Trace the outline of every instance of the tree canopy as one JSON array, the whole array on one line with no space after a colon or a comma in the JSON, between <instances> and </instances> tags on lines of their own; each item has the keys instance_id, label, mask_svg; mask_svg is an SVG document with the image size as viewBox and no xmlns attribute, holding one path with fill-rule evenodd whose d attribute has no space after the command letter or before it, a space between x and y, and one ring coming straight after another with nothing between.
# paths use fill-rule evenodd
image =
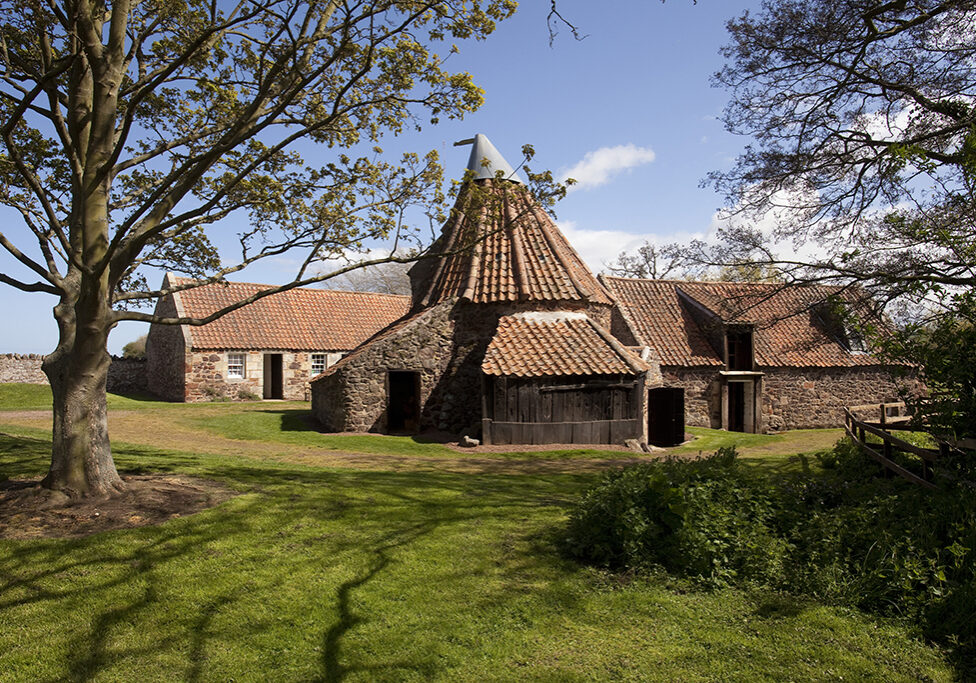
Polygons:
<instances>
[{"instance_id":1,"label":"tree canopy","mask_svg":"<svg viewBox=\"0 0 976 683\"><path fill-rule=\"evenodd\" d=\"M880 341L890 359L922 368L934 399L917 405L918 414L948 435L976 434L971 362L974 353L973 300L976 283L976 2L968 0L767 0L758 14L747 13L727 24L732 40L723 50L728 63L714 78L731 93L723 118L728 130L754 139L730 169L713 172L709 180L726 195L733 222L720 233L721 245L696 245L699 262L733 265L764 264L776 268L788 282L835 282L855 287L882 304L898 302L903 326L899 334Z\"/></svg>"},{"instance_id":2,"label":"tree canopy","mask_svg":"<svg viewBox=\"0 0 976 683\"><path fill-rule=\"evenodd\" d=\"M388 159L377 146L385 136L469 113L482 103L482 93L469 74L447 68L456 41L482 39L516 10L514 0L242 0L225 4L199 0L0 0L3 72L0 83L0 204L19 212L30 238L18 244L7 229L0 229L0 245L29 275L0 272L0 282L27 291L55 294L59 341L44 365L54 393L54 455L46 486L74 494L105 493L122 486L111 459L105 416L106 341L111 328L121 320L200 324L229 311L225 308L204 319L159 319L140 307L174 290L220 280L264 258L297 251L298 266L291 281L258 297L325 278L318 262L365 248L371 238L389 238L391 254L414 233L404 218L413 206L439 223L444 202L441 168L435 152ZM174 270L197 279L164 291L149 285L147 267ZM227 236L230 215L244 216L246 227ZM237 248L221 247L230 238Z\"/></svg>"},{"instance_id":3,"label":"tree canopy","mask_svg":"<svg viewBox=\"0 0 976 683\"><path fill-rule=\"evenodd\" d=\"M748 12L727 24L732 41L722 50L727 62L714 81L731 92L723 120L729 130L754 139L732 167L709 176L740 220L724 233L726 261L755 260L758 254L792 278L856 282L886 300L901 296L942 296L976 284L974 185L976 178L976 3L963 0L769 0L755 16ZM772 217L776 226L765 234L755 224Z\"/></svg>"}]
</instances>

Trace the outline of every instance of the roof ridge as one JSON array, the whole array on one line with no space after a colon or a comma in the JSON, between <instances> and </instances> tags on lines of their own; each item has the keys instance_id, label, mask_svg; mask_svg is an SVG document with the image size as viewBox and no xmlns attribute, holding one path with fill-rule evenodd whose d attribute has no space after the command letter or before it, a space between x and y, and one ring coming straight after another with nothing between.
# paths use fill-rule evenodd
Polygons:
<instances>
[{"instance_id":1,"label":"roof ridge","mask_svg":"<svg viewBox=\"0 0 976 683\"><path fill-rule=\"evenodd\" d=\"M304 286L283 290L279 293L294 291L321 292L344 295L349 294L379 296L409 299L411 296L384 292L375 292L356 290L345 290ZM222 280L224 281L203 282L199 287L237 285L270 289L283 286L284 285ZM174 275L170 275L170 281L195 282L202 282L198 279ZM181 294L190 290L181 290Z\"/></svg>"}]
</instances>

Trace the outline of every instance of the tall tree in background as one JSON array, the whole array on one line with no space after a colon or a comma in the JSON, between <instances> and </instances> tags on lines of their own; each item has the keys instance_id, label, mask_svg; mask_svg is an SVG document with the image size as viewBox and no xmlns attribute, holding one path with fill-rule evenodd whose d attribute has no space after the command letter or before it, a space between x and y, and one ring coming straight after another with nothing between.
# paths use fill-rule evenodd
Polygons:
<instances>
[{"instance_id":1,"label":"tall tree in background","mask_svg":"<svg viewBox=\"0 0 976 683\"><path fill-rule=\"evenodd\" d=\"M516 8L513 0L363 0L355 2L304 0L243 0L226 4L200 0L0 0L3 73L0 85L0 202L22 215L24 228L2 229L0 244L30 275L0 274L0 281L21 290L55 295L59 341L43 365L54 393L53 461L44 486L73 495L108 494L122 486L111 456L106 417L107 337L119 320L197 324L216 318L161 320L136 308L170 292L149 287L140 269L148 266L176 270L212 283L260 259L299 249L301 263L292 282L259 296L323 279L316 269L320 260L359 248L370 238L407 236L401 219L408 206L441 207L441 170L435 155L408 155L398 164L385 163L379 153L353 158L342 151L441 117L459 117L479 106L483 96L468 74L448 72L434 45L452 53L451 39L483 39ZM239 234L217 236L221 220L234 213L246 215L248 227ZM293 149L296 142L317 143L328 163L312 165ZM235 262L222 261L217 248L229 238L237 241Z\"/></svg>"},{"instance_id":2,"label":"tall tree in background","mask_svg":"<svg viewBox=\"0 0 976 683\"><path fill-rule=\"evenodd\" d=\"M976 357L972 300L976 278L976 1L966 0L768 0L757 15L747 13L727 24L732 42L723 51L728 63L714 78L732 94L723 119L729 130L755 139L730 170L712 173L711 180L733 208L732 223L720 234L722 244L699 249L699 261L735 266L755 264L773 266L789 282L832 282L856 286L883 304L895 302L895 311L916 316L899 337L884 344L892 360L919 364L944 400L919 406L932 423L955 435L976 434L971 365L958 360ZM755 227L764 222L776 226L766 232ZM951 338L952 353L939 352Z\"/></svg>"},{"instance_id":3,"label":"tall tree in background","mask_svg":"<svg viewBox=\"0 0 976 683\"><path fill-rule=\"evenodd\" d=\"M755 139L730 170L713 173L711 179L743 219L722 235L733 248L724 262L749 261L759 252L791 278L851 281L885 297L939 295L976 284L976 257L974 188L976 165L976 3L971 0L770 0L757 15L747 13L727 25L733 41L722 51L728 62L715 80L732 94L723 119L729 130ZM776 228L766 235L749 224L775 215ZM804 251L803 245L813 243L817 249Z\"/></svg>"}]
</instances>

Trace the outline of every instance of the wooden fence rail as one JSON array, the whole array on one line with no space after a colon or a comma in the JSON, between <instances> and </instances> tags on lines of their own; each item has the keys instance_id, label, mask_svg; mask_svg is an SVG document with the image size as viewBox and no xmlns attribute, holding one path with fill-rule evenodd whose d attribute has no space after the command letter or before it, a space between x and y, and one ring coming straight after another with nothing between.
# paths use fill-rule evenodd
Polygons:
<instances>
[{"instance_id":1,"label":"wooden fence rail","mask_svg":"<svg viewBox=\"0 0 976 683\"><path fill-rule=\"evenodd\" d=\"M904 402L845 408L845 430L850 437L857 442L864 451L886 468L909 481L930 489L937 488L931 481L931 463L948 453L949 447L945 444L941 444L939 449L928 449L919 447L892 435L887 430L908 428L907 424L910 418L898 413L904 410ZM893 461L894 450L911 453L921 458L923 471L921 477ZM879 418L878 422L869 422L860 420L855 416L854 412L878 411ZM881 444L868 443L867 438L868 433L881 439ZM889 414L894 410L894 415Z\"/></svg>"}]
</instances>

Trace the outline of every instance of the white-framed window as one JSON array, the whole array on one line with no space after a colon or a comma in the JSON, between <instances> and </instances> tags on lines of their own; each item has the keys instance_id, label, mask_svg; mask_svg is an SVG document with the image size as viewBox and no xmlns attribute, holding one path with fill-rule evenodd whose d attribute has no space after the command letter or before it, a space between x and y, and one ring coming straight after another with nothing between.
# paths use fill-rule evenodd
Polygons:
<instances>
[{"instance_id":1,"label":"white-framed window","mask_svg":"<svg viewBox=\"0 0 976 683\"><path fill-rule=\"evenodd\" d=\"M240 379L245 377L245 373L246 363L245 365L246 354L242 353L227 353L227 377Z\"/></svg>"},{"instance_id":2,"label":"white-framed window","mask_svg":"<svg viewBox=\"0 0 976 683\"><path fill-rule=\"evenodd\" d=\"M311 353L311 360L310 375L314 376L323 372L339 361L345 354L341 352L336 353Z\"/></svg>"}]
</instances>

